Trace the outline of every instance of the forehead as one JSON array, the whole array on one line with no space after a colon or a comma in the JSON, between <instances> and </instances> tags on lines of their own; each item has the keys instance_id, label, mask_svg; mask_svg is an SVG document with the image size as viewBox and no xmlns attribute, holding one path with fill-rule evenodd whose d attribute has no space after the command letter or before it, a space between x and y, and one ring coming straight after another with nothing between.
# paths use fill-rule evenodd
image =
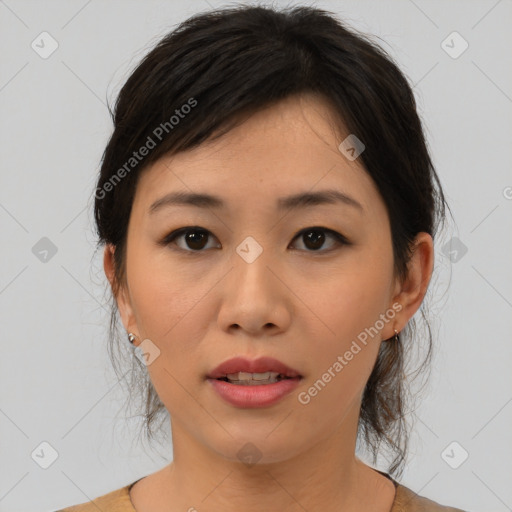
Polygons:
<instances>
[{"instance_id":1,"label":"forehead","mask_svg":"<svg viewBox=\"0 0 512 512\"><path fill-rule=\"evenodd\" d=\"M334 189L353 197L367 210L371 210L380 198L373 181L357 160L349 161L337 147L348 134L339 132L336 127L334 115L328 103L315 95L290 98L249 116L240 124L213 142L206 142L191 150L161 158L143 172L138 184L134 208L142 208L147 212L152 204L167 193L173 191L207 193L223 198L227 208L255 208L264 204L268 208L278 208L277 199L297 193Z\"/></svg>"}]
</instances>

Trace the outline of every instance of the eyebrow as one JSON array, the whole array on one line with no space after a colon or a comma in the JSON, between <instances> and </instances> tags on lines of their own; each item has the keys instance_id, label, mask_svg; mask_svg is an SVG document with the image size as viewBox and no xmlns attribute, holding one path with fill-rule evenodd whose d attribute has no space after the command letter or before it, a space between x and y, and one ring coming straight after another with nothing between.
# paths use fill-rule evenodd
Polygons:
<instances>
[{"instance_id":1,"label":"eyebrow","mask_svg":"<svg viewBox=\"0 0 512 512\"><path fill-rule=\"evenodd\" d=\"M343 192L332 189L328 189L315 192L308 192L300 193L277 199L277 209L279 210L304 208L318 205L339 203L356 208L362 213L364 212L363 206L356 200ZM223 209L226 205L223 200L219 197L204 193L172 192L155 201L150 207L148 213L153 214L165 207L178 205L185 206L192 206L202 208Z\"/></svg>"}]
</instances>

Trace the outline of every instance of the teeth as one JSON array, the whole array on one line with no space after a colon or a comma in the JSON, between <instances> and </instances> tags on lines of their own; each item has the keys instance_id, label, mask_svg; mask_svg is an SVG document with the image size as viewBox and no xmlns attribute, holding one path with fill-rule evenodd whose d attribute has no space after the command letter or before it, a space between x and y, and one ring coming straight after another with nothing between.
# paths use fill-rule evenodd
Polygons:
<instances>
[{"instance_id":1,"label":"teeth","mask_svg":"<svg viewBox=\"0 0 512 512\"><path fill-rule=\"evenodd\" d=\"M230 380L254 380L258 381L262 380L266 380L270 378L276 378L280 373L272 372L257 373L237 372L239 373L227 374L226 377Z\"/></svg>"},{"instance_id":2,"label":"teeth","mask_svg":"<svg viewBox=\"0 0 512 512\"><path fill-rule=\"evenodd\" d=\"M226 377L229 381L237 384L248 385L253 385L269 383L277 382L280 374L276 372L253 373L241 372L237 372L239 373L227 374Z\"/></svg>"}]
</instances>

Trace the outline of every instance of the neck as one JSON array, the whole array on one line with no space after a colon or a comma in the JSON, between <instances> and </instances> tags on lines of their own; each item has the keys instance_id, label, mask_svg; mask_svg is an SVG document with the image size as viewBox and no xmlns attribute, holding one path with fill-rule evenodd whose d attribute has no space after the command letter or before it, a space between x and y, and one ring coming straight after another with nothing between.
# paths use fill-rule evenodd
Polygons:
<instances>
[{"instance_id":1,"label":"neck","mask_svg":"<svg viewBox=\"0 0 512 512\"><path fill-rule=\"evenodd\" d=\"M265 446L264 438L256 440L254 432L247 432L246 441L231 437L232 452L229 456L221 455L197 440L176 418L172 421L173 462L160 471L160 477L154 489L159 501L152 504L155 511L162 505L162 510L211 511L236 512L258 512L268 510L292 512L342 510L349 512L366 508L374 510L390 510L392 497L390 493L392 484L356 457L355 450L359 407L354 407L337 427L317 442L310 442L308 449L296 445L296 453L290 457L289 451L281 456L274 448L267 453L255 446ZM382 502L382 490L387 491L387 503ZM241 460L239 451L242 446L245 457Z\"/></svg>"}]
</instances>

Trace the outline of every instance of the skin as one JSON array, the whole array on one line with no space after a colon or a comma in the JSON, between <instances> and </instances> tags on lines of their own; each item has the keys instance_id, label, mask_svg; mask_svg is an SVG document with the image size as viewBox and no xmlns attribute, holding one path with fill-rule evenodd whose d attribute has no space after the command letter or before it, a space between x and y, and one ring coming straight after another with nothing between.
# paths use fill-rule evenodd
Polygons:
<instances>
[{"instance_id":1,"label":"skin","mask_svg":"<svg viewBox=\"0 0 512 512\"><path fill-rule=\"evenodd\" d=\"M357 159L349 162L337 148L346 135L334 129L328 103L313 95L291 97L253 115L213 144L205 143L190 151L162 158L144 171L137 188L128 228L126 282L116 298L125 330L137 334L136 345L147 338L159 348L160 354L147 368L153 385L170 414L174 457L172 463L139 481L131 490L131 501L138 512L190 510L236 512L285 511L390 511L395 493L393 484L354 455L362 392L376 360L380 343L401 331L420 306L430 281L433 265L433 244L430 234L418 233L407 279L401 283L394 275L389 218L377 188ZM304 377L297 390L270 407L258 409L241 409L222 401L204 376L221 362L238 355L254 358L267 354L298 370ZM396 303L402 307L347 365L305 406L296 396L311 387L350 347L353 340ZM291 212L275 210L278 197L326 188L340 189L362 204L364 211L339 203L314 206ZM222 197L227 206L220 210L176 205L149 215L149 205L171 191L205 192ZM328 235L318 250L303 236L295 237L301 229L316 226L328 228L344 235L352 245L342 245ZM202 246L189 244L183 235L167 246L157 244L173 230L196 225L210 232ZM247 236L252 236L264 250L254 262L248 264L235 250ZM236 453L247 443L255 444L262 457L251 467L241 462ZM113 246L105 246L104 271L113 284Z\"/></svg>"}]
</instances>

